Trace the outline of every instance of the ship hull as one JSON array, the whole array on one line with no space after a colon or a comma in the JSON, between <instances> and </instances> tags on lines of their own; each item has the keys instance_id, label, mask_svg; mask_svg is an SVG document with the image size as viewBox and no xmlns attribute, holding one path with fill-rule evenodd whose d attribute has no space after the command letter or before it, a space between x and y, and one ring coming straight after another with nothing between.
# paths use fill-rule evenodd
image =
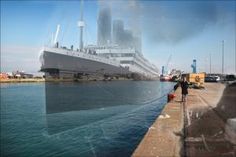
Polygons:
<instances>
[{"instance_id":1,"label":"ship hull","mask_svg":"<svg viewBox=\"0 0 236 157\"><path fill-rule=\"evenodd\" d=\"M169 76L160 76L160 81L171 81L171 77Z\"/></svg>"},{"instance_id":2,"label":"ship hull","mask_svg":"<svg viewBox=\"0 0 236 157\"><path fill-rule=\"evenodd\" d=\"M70 49L58 48L44 47L40 54L41 70L43 72L45 72L45 77L48 78L73 78L77 79L84 78L83 76L87 76L85 79L91 78L93 80L97 80L115 77L118 78L120 77L129 78L136 80L158 80L158 74L151 65L147 66L147 62L141 64L138 57L133 58L129 60L129 64L123 64L120 62L126 61L127 57L121 59L117 59L106 56L104 57L103 55L94 53L89 53L78 51L74 51ZM111 51L112 54L118 54ZM129 54L129 50L125 53Z\"/></svg>"},{"instance_id":3,"label":"ship hull","mask_svg":"<svg viewBox=\"0 0 236 157\"><path fill-rule=\"evenodd\" d=\"M55 75L56 73L60 74L65 73L68 77L70 73L72 78L75 74L86 74L90 75L95 74L108 75L112 76L113 75L126 75L130 73L128 69L123 67L118 64L116 65L102 62L98 60L98 61L93 60L88 57L87 58L83 58L78 55L79 56L73 56L54 52L50 51L44 51L41 55L41 63L42 61L41 71L45 72L49 74Z\"/></svg>"}]
</instances>

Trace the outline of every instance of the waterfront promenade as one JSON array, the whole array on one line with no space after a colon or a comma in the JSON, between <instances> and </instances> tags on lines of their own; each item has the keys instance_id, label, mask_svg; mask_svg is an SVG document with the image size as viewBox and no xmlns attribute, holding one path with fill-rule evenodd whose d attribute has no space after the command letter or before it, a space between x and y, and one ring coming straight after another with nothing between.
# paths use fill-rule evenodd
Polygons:
<instances>
[{"instance_id":1,"label":"waterfront promenade","mask_svg":"<svg viewBox=\"0 0 236 157\"><path fill-rule=\"evenodd\" d=\"M219 156L234 156L236 155L235 139L236 131L234 127L235 123L235 119L236 115L235 100L236 96L235 85L231 85L226 88L224 84L218 83L205 83L205 89L189 89L189 93L187 101L184 105L181 101L181 90L179 87L175 93L177 97L167 104L160 115L149 129L145 136L137 147L132 156L135 157L153 157L188 156L192 157Z\"/></svg>"}]
</instances>

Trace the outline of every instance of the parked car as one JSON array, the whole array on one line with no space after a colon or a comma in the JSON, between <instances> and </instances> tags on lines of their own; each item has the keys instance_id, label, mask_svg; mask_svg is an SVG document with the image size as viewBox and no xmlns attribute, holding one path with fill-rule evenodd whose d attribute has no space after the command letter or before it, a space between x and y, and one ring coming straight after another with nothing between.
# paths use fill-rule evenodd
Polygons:
<instances>
[{"instance_id":1,"label":"parked car","mask_svg":"<svg viewBox=\"0 0 236 157\"><path fill-rule=\"evenodd\" d=\"M217 82L221 79L219 77L215 76L208 76L206 77L205 78L205 82Z\"/></svg>"},{"instance_id":2,"label":"parked car","mask_svg":"<svg viewBox=\"0 0 236 157\"><path fill-rule=\"evenodd\" d=\"M236 76L232 74L228 75L227 74L224 80L227 81L235 81L236 80Z\"/></svg>"},{"instance_id":3,"label":"parked car","mask_svg":"<svg viewBox=\"0 0 236 157\"><path fill-rule=\"evenodd\" d=\"M216 81L219 82L221 80L219 76L214 76L216 77Z\"/></svg>"}]
</instances>

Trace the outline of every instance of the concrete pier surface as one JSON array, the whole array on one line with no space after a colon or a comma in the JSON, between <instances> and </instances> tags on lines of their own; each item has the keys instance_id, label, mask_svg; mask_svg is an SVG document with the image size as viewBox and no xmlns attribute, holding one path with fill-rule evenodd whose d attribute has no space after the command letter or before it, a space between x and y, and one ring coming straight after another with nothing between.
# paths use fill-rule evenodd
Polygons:
<instances>
[{"instance_id":1,"label":"concrete pier surface","mask_svg":"<svg viewBox=\"0 0 236 157\"><path fill-rule=\"evenodd\" d=\"M205 89L189 89L189 94L185 103L181 102L181 90L179 87L175 93L177 97L167 104L160 115L149 129L145 136L132 155L134 157L163 157L178 156L201 157L215 157L219 156L232 157L236 157L236 122L236 83L232 84L225 87L225 85L220 83L205 83Z\"/></svg>"}]
</instances>

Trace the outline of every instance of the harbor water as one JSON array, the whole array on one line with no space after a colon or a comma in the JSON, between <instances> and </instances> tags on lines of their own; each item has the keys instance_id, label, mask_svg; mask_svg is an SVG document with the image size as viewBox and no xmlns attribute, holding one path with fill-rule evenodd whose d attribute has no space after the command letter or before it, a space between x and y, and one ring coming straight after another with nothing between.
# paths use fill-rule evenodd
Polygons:
<instances>
[{"instance_id":1,"label":"harbor water","mask_svg":"<svg viewBox=\"0 0 236 157\"><path fill-rule=\"evenodd\" d=\"M21 157L26 156L89 156L99 156L103 157L110 156L130 156L142 139L148 129L160 113L164 106L167 100L166 94L173 89L174 84L170 82L148 81L122 81L102 82L77 83L41 83L1 84L1 156Z\"/></svg>"}]
</instances>

